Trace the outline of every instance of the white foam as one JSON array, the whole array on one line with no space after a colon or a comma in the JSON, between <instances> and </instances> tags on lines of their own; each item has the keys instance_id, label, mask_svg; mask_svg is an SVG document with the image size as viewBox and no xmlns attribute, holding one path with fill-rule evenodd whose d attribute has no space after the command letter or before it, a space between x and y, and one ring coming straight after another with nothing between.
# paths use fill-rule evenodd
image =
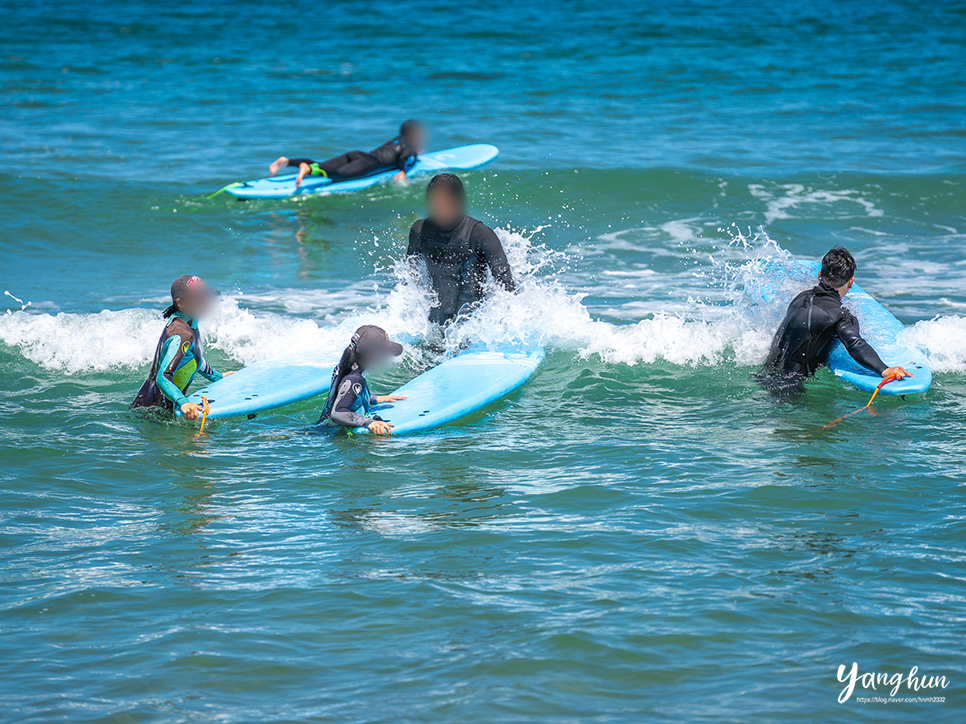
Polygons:
<instances>
[{"instance_id":1,"label":"white foam","mask_svg":"<svg viewBox=\"0 0 966 724\"><path fill-rule=\"evenodd\" d=\"M934 373L966 373L966 318L959 316L941 316L933 319L920 321L911 327L907 327L900 335L900 340L905 344L919 348L925 352Z\"/></svg>"},{"instance_id":2,"label":"white foam","mask_svg":"<svg viewBox=\"0 0 966 724\"><path fill-rule=\"evenodd\" d=\"M792 211L804 206L817 205L824 207L827 214L831 211L831 207L837 207L845 203L848 210L844 213L840 211L835 213L836 218L849 218L855 216L855 205L861 206L865 217L883 217L883 211L877 208L874 203L862 196L860 192L855 190L833 190L811 189L802 184L784 184L776 186L774 190L759 184L749 184L748 188L752 195L766 204L765 218L766 224L770 224L777 220L794 218Z\"/></svg>"},{"instance_id":3,"label":"white foam","mask_svg":"<svg viewBox=\"0 0 966 724\"><path fill-rule=\"evenodd\" d=\"M136 367L150 360L156 346L160 330L159 314L142 309L118 311L106 310L96 314L30 314L22 310L0 316L0 341L20 349L25 357L46 368L61 370L70 374L87 370L103 371L108 369Z\"/></svg>"},{"instance_id":4,"label":"white foam","mask_svg":"<svg viewBox=\"0 0 966 724\"><path fill-rule=\"evenodd\" d=\"M671 240L675 241L680 244L686 243L694 240L699 237L703 230L700 224L694 223L701 221L699 218L689 218L687 219L675 220L664 223L659 226L660 230L669 236Z\"/></svg>"},{"instance_id":5,"label":"white foam","mask_svg":"<svg viewBox=\"0 0 966 724\"><path fill-rule=\"evenodd\" d=\"M572 350L584 358L596 356L606 363L640 364L662 360L681 365L716 365L731 357L739 364L756 364L764 358L772 331L755 328L756 314L732 304L717 306L691 305L693 313L673 315L659 312L634 324L616 325L594 319L582 302L584 295L569 292L560 286L549 271L560 260L543 247L533 247L525 236L498 230L515 271L520 270L520 288L515 295L493 288L480 313L467 320L452 336L455 342L478 341L489 342L512 341ZM727 265L726 276L733 276L741 265ZM753 257L753 252L733 253L735 258Z\"/></svg>"},{"instance_id":6,"label":"white foam","mask_svg":"<svg viewBox=\"0 0 966 724\"><path fill-rule=\"evenodd\" d=\"M107 311L91 314L30 314L20 311L0 316L0 342L18 348L23 356L46 368L72 374L84 371L105 371L111 369L136 369L150 363L164 324L158 312L144 309ZM322 321L239 308L238 297L226 297L213 315L200 324L205 349L218 349L242 364L273 358L312 357L328 361L338 356L360 324L378 324L395 336L410 340L425 333L428 301L421 306L402 302L399 314L385 308L366 308ZM401 298L407 290L397 288L390 297Z\"/></svg>"},{"instance_id":7,"label":"white foam","mask_svg":"<svg viewBox=\"0 0 966 724\"><path fill-rule=\"evenodd\" d=\"M792 278L773 302L764 303L756 286L760 281L760 260L767 258L780 262L789 255L763 233L743 235L733 226L729 231L732 241L691 274L703 298L683 301L673 314L664 309L646 311L644 302L628 302L625 307L638 321L617 325L594 317L583 301L585 295L568 290L556 280L569 270L570 258L533 241L533 235L498 229L520 289L515 294L494 287L479 313L451 332L444 342L453 348L467 341L512 342L543 345L612 364L648 364L661 360L680 365L757 365L764 359L772 334L781 319L788 298L810 282ZM282 290L278 292L226 297L214 315L201 324L206 348L218 350L243 365L270 358L295 357L331 360L340 353L359 324L382 325L393 337L411 343L433 332L426 318L432 301L418 274L403 260L387 272L391 287L384 293L372 281L334 294ZM0 342L18 348L25 357L49 369L73 373L117 368L138 369L149 363L164 323L155 310L137 309L86 314L41 314L19 311L0 316ZM920 323L908 331L908 342L926 350L938 371L966 372L966 320L951 316ZM653 276L650 270L627 270L629 280ZM286 312L258 311L259 303Z\"/></svg>"}]
</instances>

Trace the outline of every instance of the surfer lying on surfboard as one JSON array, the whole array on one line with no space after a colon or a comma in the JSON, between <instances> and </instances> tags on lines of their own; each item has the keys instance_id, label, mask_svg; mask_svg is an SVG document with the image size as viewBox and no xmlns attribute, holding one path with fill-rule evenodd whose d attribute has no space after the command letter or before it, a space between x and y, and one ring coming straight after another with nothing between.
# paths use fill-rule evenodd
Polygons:
<instances>
[{"instance_id":1,"label":"surfer lying on surfboard","mask_svg":"<svg viewBox=\"0 0 966 724\"><path fill-rule=\"evenodd\" d=\"M172 303L162 314L168 320L155 352L150 373L130 407L158 407L172 411L176 404L186 419L196 419L201 413L201 406L189 402L185 393L197 373L212 382L221 379L224 375L215 370L204 360L198 320L209 314L219 293L211 289L198 276L184 275L175 280L171 286Z\"/></svg>"},{"instance_id":2,"label":"surfer lying on surfboard","mask_svg":"<svg viewBox=\"0 0 966 724\"><path fill-rule=\"evenodd\" d=\"M419 154L424 152L425 133L421 124L414 120L407 120L401 125L399 136L385 143L368 153L358 150L354 150L322 162L316 162L308 158L290 158L282 156L271 164L269 176L274 176L281 168L294 167L298 169L296 184L297 189L305 176L322 176L333 182L340 182L368 176L396 168L400 170L391 180L404 183L408 171L415 165Z\"/></svg>"},{"instance_id":3,"label":"surfer lying on surfboard","mask_svg":"<svg viewBox=\"0 0 966 724\"><path fill-rule=\"evenodd\" d=\"M405 400L405 396L390 395L386 396L375 396L370 393L366 378L367 372L380 368L392 358L401 354L403 349L399 343L393 342L382 328L372 325L364 325L357 330L333 372L329 394L318 423L350 429L365 427L371 432L379 434L390 434L392 425L378 417L368 417L370 407L375 404Z\"/></svg>"},{"instance_id":4,"label":"surfer lying on surfboard","mask_svg":"<svg viewBox=\"0 0 966 724\"><path fill-rule=\"evenodd\" d=\"M842 299L853 286L856 263L851 254L844 248L834 248L824 256L817 286L798 295L789 306L784 319L776 333L764 366L758 377L763 387L777 395L796 395L804 392L804 383L827 358L830 343L837 337L855 361L886 378L902 379L913 375L901 367L887 367L873 348L861 337L858 321L851 311L842 305Z\"/></svg>"},{"instance_id":5,"label":"surfer lying on surfboard","mask_svg":"<svg viewBox=\"0 0 966 724\"><path fill-rule=\"evenodd\" d=\"M481 222L465 214L465 190L459 177L449 172L433 177L427 187L425 194L430 217L414 222L410 231L407 258L424 261L437 302L430 312L430 321L444 325L461 313L465 313L483 300L487 268L505 289L513 292L516 288L503 246L494 231Z\"/></svg>"}]
</instances>

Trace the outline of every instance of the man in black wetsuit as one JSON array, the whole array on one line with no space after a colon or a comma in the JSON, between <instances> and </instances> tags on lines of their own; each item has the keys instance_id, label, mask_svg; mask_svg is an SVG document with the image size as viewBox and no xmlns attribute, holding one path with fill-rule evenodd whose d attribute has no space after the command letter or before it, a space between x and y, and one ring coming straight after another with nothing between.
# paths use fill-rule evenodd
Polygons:
<instances>
[{"instance_id":1,"label":"man in black wetsuit","mask_svg":"<svg viewBox=\"0 0 966 724\"><path fill-rule=\"evenodd\" d=\"M483 223L465 214L465 192L460 178L447 172L434 177L427 186L426 196L430 216L414 223L410 231L407 257L424 260L429 279L438 300L430 312L430 320L441 325L447 323L460 313L469 311L483 299L487 268L502 286L510 292L516 289L504 249L496 234Z\"/></svg>"},{"instance_id":2,"label":"man in black wetsuit","mask_svg":"<svg viewBox=\"0 0 966 724\"><path fill-rule=\"evenodd\" d=\"M872 347L861 337L858 322L852 312L842 305L842 299L853 286L856 266L853 256L843 248L836 248L829 251L823 259L818 285L798 295L789 305L786 315L773 340L769 354L759 378L764 387L777 394L794 395L804 391L804 383L827 358L829 345L837 337L855 361L879 374L884 378L894 375L899 379L912 375L902 367L887 367Z\"/></svg>"},{"instance_id":3,"label":"man in black wetsuit","mask_svg":"<svg viewBox=\"0 0 966 724\"><path fill-rule=\"evenodd\" d=\"M422 125L416 120L407 120L401 125L399 136L369 152L354 150L323 162L316 162L308 158L289 158L282 155L270 165L270 177L285 167L294 167L298 169L296 188L305 176L323 176L334 182L339 182L369 176L392 169L398 169L398 173L393 176L393 181L404 181L407 173L415 164L418 156L423 150L425 135Z\"/></svg>"}]
</instances>

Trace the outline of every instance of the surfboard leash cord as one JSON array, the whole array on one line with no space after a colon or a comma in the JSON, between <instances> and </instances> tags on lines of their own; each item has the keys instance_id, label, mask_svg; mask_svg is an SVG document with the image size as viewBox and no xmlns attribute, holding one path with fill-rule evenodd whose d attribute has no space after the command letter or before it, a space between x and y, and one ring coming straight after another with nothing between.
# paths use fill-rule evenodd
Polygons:
<instances>
[{"instance_id":1,"label":"surfboard leash cord","mask_svg":"<svg viewBox=\"0 0 966 724\"><path fill-rule=\"evenodd\" d=\"M207 416L208 416L210 409L209 403L207 397L201 395L202 405L202 415L201 426L196 438L200 436L204 431Z\"/></svg>"},{"instance_id":2,"label":"surfboard leash cord","mask_svg":"<svg viewBox=\"0 0 966 724\"><path fill-rule=\"evenodd\" d=\"M868 403L864 406L832 421L821 428L812 432L824 431L828 429L847 418L871 408L872 405L882 387L896 379L896 374L892 374L881 381L875 389Z\"/></svg>"},{"instance_id":3,"label":"surfboard leash cord","mask_svg":"<svg viewBox=\"0 0 966 724\"><path fill-rule=\"evenodd\" d=\"M227 185L218 191L206 197L209 200L214 198L229 189L241 187L245 185L244 182L234 182Z\"/></svg>"}]
</instances>

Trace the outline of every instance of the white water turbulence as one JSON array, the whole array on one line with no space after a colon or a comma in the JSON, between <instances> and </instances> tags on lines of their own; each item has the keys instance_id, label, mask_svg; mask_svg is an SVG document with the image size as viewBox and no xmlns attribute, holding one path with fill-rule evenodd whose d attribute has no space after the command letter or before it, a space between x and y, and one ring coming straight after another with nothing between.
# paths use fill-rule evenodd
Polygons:
<instances>
[{"instance_id":1,"label":"white water turbulence","mask_svg":"<svg viewBox=\"0 0 966 724\"><path fill-rule=\"evenodd\" d=\"M966 373L966 318L959 316L940 316L933 319L921 321L903 331L901 340L905 343L925 351L934 374L950 373L959 374Z\"/></svg>"},{"instance_id":2,"label":"white water turbulence","mask_svg":"<svg viewBox=\"0 0 966 724\"><path fill-rule=\"evenodd\" d=\"M314 298L301 290L279 290L270 299L298 309L299 316L257 310L258 295L226 295L213 315L200 324L206 349L218 350L242 365L267 359L312 358L327 361L336 359L360 324L376 324L407 345L406 357L423 358L418 341L435 337L452 353L469 343L537 345L572 352L582 359L597 358L605 364L639 365L661 361L692 367L730 363L740 368L761 365L788 300L811 283L792 274L787 287L775 302L764 303L759 292L761 261L786 259L790 255L762 231L743 234L733 226L723 230L731 238L690 271L695 286L685 310L651 312L635 323L616 324L596 319L584 304L585 294L567 289L557 279L572 266L567 254L533 241L544 226L528 234L498 228L519 288L515 294L491 284L490 293L478 312L450 328L442 340L426 319L432 300L421 274L406 261L398 261L389 271L392 285L385 294L357 295L355 308L346 299ZM159 310L142 308L86 314L29 312L24 309L0 315L0 341L43 368L71 374L122 369L139 369L149 364L164 323ZM907 328L905 341L926 351L936 373L966 371L966 319L945 315ZM330 312L333 304L342 311Z\"/></svg>"},{"instance_id":3,"label":"white water turbulence","mask_svg":"<svg viewBox=\"0 0 966 724\"><path fill-rule=\"evenodd\" d=\"M795 218L795 210L805 209L832 218L862 218L883 216L883 211L879 209L858 190L837 190L813 189L801 184L794 183L769 186L761 184L749 184L748 188L751 195L765 204L764 218L768 225L776 221Z\"/></svg>"}]
</instances>

